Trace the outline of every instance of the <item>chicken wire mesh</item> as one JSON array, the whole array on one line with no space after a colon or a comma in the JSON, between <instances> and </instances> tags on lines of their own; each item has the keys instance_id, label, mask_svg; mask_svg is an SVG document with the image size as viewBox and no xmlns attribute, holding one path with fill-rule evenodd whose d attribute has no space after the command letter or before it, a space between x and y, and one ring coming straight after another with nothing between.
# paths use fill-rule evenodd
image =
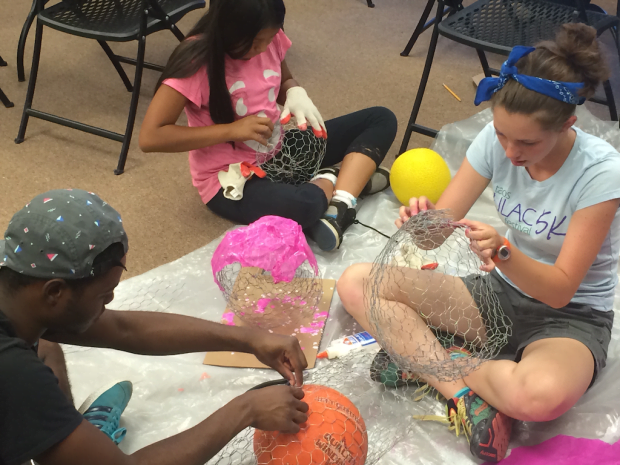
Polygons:
<instances>
[{"instance_id":1,"label":"chicken wire mesh","mask_svg":"<svg viewBox=\"0 0 620 465\"><path fill-rule=\"evenodd\" d=\"M222 289L227 302L227 308L247 324L265 329L291 325L297 327L304 321L312 320L312 316L318 309L318 304L321 298L323 290L321 280L316 276L315 271L306 260L296 269L294 278L288 282L284 281L275 283L270 273L262 268L252 267L244 267L238 262L228 265L217 273L217 279Z\"/></svg>"},{"instance_id":2,"label":"chicken wire mesh","mask_svg":"<svg viewBox=\"0 0 620 465\"><path fill-rule=\"evenodd\" d=\"M298 185L308 182L314 177L319 169L324 158L327 144L325 139L315 136L310 125L304 132L298 128L294 117L289 122L283 125L276 123L279 127L274 130L274 134L280 131L282 135L275 144L270 144L265 151L257 151L256 158L258 166L265 171L267 178L274 182Z\"/></svg>"},{"instance_id":3,"label":"chicken wire mesh","mask_svg":"<svg viewBox=\"0 0 620 465\"><path fill-rule=\"evenodd\" d=\"M470 241L465 235L465 227L453 221L448 211L429 210L412 217L395 233L373 264L364 291L368 319L374 336L402 373L418 376L423 379L430 377L443 381L459 379L472 372L484 361L495 358L506 344L511 333L511 322L504 314L488 274L480 270L481 260L470 250Z\"/></svg>"},{"instance_id":4,"label":"chicken wire mesh","mask_svg":"<svg viewBox=\"0 0 620 465\"><path fill-rule=\"evenodd\" d=\"M382 353L366 350L352 352L338 359L327 361L305 375L305 396L303 400L309 404L308 421L297 435L266 432L248 428L238 435L210 461L209 465L372 465L409 434L414 424L410 407L419 397L419 385L402 383L397 390L383 383L373 381L380 378L380 371L384 369ZM335 389L336 394L328 393Z\"/></svg>"},{"instance_id":5,"label":"chicken wire mesh","mask_svg":"<svg viewBox=\"0 0 620 465\"><path fill-rule=\"evenodd\" d=\"M368 449L366 428L358 410L347 398L332 388L313 384L306 384L303 388L305 402L309 404L308 418L298 434L286 434L275 432L256 430L253 439L253 447L258 465L285 464L323 464L328 462L355 465L364 465Z\"/></svg>"},{"instance_id":6,"label":"chicken wire mesh","mask_svg":"<svg viewBox=\"0 0 620 465\"><path fill-rule=\"evenodd\" d=\"M228 232L217 247L211 261L215 281L225 296L229 312L224 313L224 318L230 319L233 314L247 324L265 329L280 327L295 326L291 330L298 328L303 321L309 321L318 309L318 305L323 293L323 288L316 259L306 240L301 227L293 220L275 216L265 216L247 226Z\"/></svg>"}]
</instances>

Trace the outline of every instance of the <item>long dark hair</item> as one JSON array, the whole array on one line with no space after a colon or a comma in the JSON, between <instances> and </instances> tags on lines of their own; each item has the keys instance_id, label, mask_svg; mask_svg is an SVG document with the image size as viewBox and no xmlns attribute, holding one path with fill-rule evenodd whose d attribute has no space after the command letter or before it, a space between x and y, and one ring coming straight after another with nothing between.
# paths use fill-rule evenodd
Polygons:
<instances>
[{"instance_id":1,"label":"long dark hair","mask_svg":"<svg viewBox=\"0 0 620 465\"><path fill-rule=\"evenodd\" d=\"M212 6L187 35L187 39L180 44L172 54L156 86L156 91L164 80L170 78L186 78L196 73L202 66L206 65L210 89L209 110L212 120L217 124L225 124L234 122L235 114L225 78L225 54L234 59L240 59L250 51L256 36L262 29L283 27L285 12L283 0L211 0Z\"/></svg>"}]
</instances>

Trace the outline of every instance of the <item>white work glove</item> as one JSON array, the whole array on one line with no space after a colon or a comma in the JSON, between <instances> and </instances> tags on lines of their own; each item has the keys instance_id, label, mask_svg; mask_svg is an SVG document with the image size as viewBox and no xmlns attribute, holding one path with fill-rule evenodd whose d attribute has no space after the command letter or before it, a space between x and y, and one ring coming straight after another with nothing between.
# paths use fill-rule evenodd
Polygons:
<instances>
[{"instance_id":1,"label":"white work glove","mask_svg":"<svg viewBox=\"0 0 620 465\"><path fill-rule=\"evenodd\" d=\"M298 128L305 131L307 128L307 121L309 121L316 137L327 138L327 133L323 119L318 110L302 87L296 86L287 90L285 103L283 111L280 117L280 122L284 124L288 123L292 115L296 117Z\"/></svg>"}]
</instances>

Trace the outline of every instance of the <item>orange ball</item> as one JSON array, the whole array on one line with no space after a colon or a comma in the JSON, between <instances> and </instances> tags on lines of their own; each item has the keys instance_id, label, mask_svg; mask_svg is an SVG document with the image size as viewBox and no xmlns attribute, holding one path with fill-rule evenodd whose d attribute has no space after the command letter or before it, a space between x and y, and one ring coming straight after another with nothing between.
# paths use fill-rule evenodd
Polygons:
<instances>
[{"instance_id":1,"label":"orange ball","mask_svg":"<svg viewBox=\"0 0 620 465\"><path fill-rule=\"evenodd\" d=\"M346 397L334 389L318 385L305 385L303 389L305 394L303 401L309 405L308 420L297 434L286 434L256 430L254 437L254 451L259 465L364 465L367 456L368 442L365 424L354 404Z\"/></svg>"}]
</instances>

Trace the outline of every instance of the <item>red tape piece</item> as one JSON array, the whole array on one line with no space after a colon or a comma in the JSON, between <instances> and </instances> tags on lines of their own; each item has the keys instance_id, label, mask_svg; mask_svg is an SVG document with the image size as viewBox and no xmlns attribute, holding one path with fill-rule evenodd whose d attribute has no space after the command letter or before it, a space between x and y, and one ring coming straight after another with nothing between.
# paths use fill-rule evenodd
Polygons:
<instances>
[{"instance_id":1,"label":"red tape piece","mask_svg":"<svg viewBox=\"0 0 620 465\"><path fill-rule=\"evenodd\" d=\"M421 266L421 270L435 270L439 265L439 264L435 262L436 263L431 263Z\"/></svg>"},{"instance_id":2,"label":"red tape piece","mask_svg":"<svg viewBox=\"0 0 620 465\"><path fill-rule=\"evenodd\" d=\"M242 176L246 178L248 178L249 177L251 172L252 172L257 176L260 178L265 178L266 174L262 169L253 165L248 162L244 161L245 162L242 162L240 167Z\"/></svg>"}]
</instances>

